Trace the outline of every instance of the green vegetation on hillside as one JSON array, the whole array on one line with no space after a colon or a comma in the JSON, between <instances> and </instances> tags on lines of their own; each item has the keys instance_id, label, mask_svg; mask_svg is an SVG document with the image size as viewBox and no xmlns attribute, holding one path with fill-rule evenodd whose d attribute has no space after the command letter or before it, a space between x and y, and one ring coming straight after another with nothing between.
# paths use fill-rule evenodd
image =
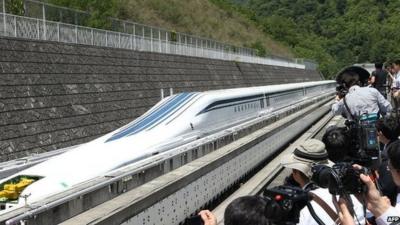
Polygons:
<instances>
[{"instance_id":1,"label":"green vegetation on hillside","mask_svg":"<svg viewBox=\"0 0 400 225\"><path fill-rule=\"evenodd\" d=\"M160 27L173 31L182 32L213 39L238 46L256 48L258 54L262 56L270 54L287 57L293 57L290 48L283 44L272 40L267 34L260 30L257 24L233 8L223 9L215 5L212 1L201 0L108 0L47 0L49 3L86 11L90 11L92 15L89 20L89 25L100 28L106 28L112 25L104 18L113 17L128 20L148 25Z\"/></svg>"},{"instance_id":2,"label":"green vegetation on hillside","mask_svg":"<svg viewBox=\"0 0 400 225\"><path fill-rule=\"evenodd\" d=\"M328 77L332 76L339 69L344 66L355 63L383 61L400 57L400 30L398 24L400 20L400 1L396 0L267 0L212 0L219 2L220 6L234 8L261 26L264 32L285 43L291 47L297 57L313 58L319 62L321 71Z\"/></svg>"}]
</instances>

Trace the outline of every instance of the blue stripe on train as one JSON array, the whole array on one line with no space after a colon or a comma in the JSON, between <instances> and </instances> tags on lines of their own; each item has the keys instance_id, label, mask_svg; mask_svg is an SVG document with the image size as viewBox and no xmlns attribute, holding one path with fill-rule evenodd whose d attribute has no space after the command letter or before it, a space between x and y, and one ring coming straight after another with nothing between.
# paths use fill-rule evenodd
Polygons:
<instances>
[{"instance_id":1,"label":"blue stripe on train","mask_svg":"<svg viewBox=\"0 0 400 225\"><path fill-rule=\"evenodd\" d=\"M138 120L131 124L127 127L112 136L114 136L120 134L121 132L125 132L126 130L130 129L137 124L141 122L150 116L155 115L153 114L158 113L159 110L170 102L175 98L178 96L176 95L165 100L161 105L156 108L146 116L141 118L138 118Z\"/></svg>"},{"instance_id":2,"label":"blue stripe on train","mask_svg":"<svg viewBox=\"0 0 400 225\"><path fill-rule=\"evenodd\" d=\"M162 120L168 119L172 114L169 113L172 112L181 108L181 106L185 105L185 101L186 101L194 94L190 93L188 94L190 95L185 95L183 99L181 99L175 103L175 104L164 111L162 111L160 115L159 115L155 118L139 129L132 132L127 135L128 136L135 134L141 131L146 129L159 121Z\"/></svg>"},{"instance_id":3,"label":"blue stripe on train","mask_svg":"<svg viewBox=\"0 0 400 225\"><path fill-rule=\"evenodd\" d=\"M133 124L126 129L122 131L115 134L109 139L106 142L115 140L128 135L136 130L141 127L144 126L150 121L154 118L158 117L162 112L171 107L186 95L186 93L176 95L169 100L167 104L155 111L141 120L134 124Z\"/></svg>"},{"instance_id":4,"label":"blue stripe on train","mask_svg":"<svg viewBox=\"0 0 400 225\"><path fill-rule=\"evenodd\" d=\"M189 96L188 96L187 100L183 103L181 104L177 110L174 111L176 111L182 108L186 105L191 101L191 99L195 98L198 94L199 93L193 93ZM163 122L171 117L172 116L167 116L169 117L165 117L157 121L157 123L153 123L153 125L149 127L148 126L148 130L149 130ZM172 114L174 113L173 111Z\"/></svg>"},{"instance_id":5,"label":"blue stripe on train","mask_svg":"<svg viewBox=\"0 0 400 225\"><path fill-rule=\"evenodd\" d=\"M137 123L133 124L126 129L113 135L112 137L105 141L107 142L119 139L120 138L127 136L132 135L141 131L145 129L150 126L158 120L165 116L170 112L179 106L182 102L186 101L189 97L193 95L195 93L182 93L175 96L166 104L147 116Z\"/></svg>"}]
</instances>

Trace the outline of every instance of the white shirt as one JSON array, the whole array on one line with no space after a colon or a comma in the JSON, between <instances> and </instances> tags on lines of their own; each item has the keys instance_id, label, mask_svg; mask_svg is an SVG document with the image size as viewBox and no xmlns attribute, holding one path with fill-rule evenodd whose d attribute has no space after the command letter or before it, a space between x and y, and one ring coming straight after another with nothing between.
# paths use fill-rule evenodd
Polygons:
<instances>
[{"instance_id":1,"label":"white shirt","mask_svg":"<svg viewBox=\"0 0 400 225\"><path fill-rule=\"evenodd\" d=\"M384 113L391 112L392 108L390 104L382 95L379 91L374 88L365 87L361 87L357 85L355 85L350 88L348 93L345 97L347 106L350 110L352 115L357 116L364 114L370 114L379 112ZM344 104L344 100L342 99L335 102L332 106L332 113L336 115L340 115L345 112L348 112Z\"/></svg>"},{"instance_id":2,"label":"white shirt","mask_svg":"<svg viewBox=\"0 0 400 225\"><path fill-rule=\"evenodd\" d=\"M400 89L400 71L398 72L394 75L394 77L395 79L392 84L392 88Z\"/></svg>"},{"instance_id":3,"label":"white shirt","mask_svg":"<svg viewBox=\"0 0 400 225\"><path fill-rule=\"evenodd\" d=\"M392 222L390 220L391 217L396 217L396 216L400 218L400 194L398 194L396 199L396 203L395 207L390 207L387 211L377 218L376 217L376 221L377 225L390 225ZM388 220L389 218L389 222Z\"/></svg>"},{"instance_id":4,"label":"white shirt","mask_svg":"<svg viewBox=\"0 0 400 225\"><path fill-rule=\"evenodd\" d=\"M395 208L397 207L390 207L386 212L376 219L376 221L377 225L388 225L392 224L392 221L390 221L390 218L399 217L400 217L400 211Z\"/></svg>"},{"instance_id":5,"label":"white shirt","mask_svg":"<svg viewBox=\"0 0 400 225\"><path fill-rule=\"evenodd\" d=\"M326 225L334 225L335 223L325 211L322 207L319 206L316 202L312 201L311 204L316 214L321 220ZM299 222L298 225L319 225L314 219L310 213L307 207L304 207L300 212ZM352 200L354 205L354 210L357 217L354 222L358 225L357 218L361 225L365 225L365 219L364 214L363 207L359 201L355 197L351 195ZM327 189L320 188L310 191L315 194L325 201L331 208L332 210L336 211L332 201L332 196Z\"/></svg>"}]
</instances>

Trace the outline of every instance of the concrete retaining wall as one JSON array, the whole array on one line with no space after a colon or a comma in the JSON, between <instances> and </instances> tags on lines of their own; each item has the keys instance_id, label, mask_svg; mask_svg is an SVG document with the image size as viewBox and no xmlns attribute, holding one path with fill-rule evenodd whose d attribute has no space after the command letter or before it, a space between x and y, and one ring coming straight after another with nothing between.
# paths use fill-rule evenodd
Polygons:
<instances>
[{"instance_id":1,"label":"concrete retaining wall","mask_svg":"<svg viewBox=\"0 0 400 225\"><path fill-rule=\"evenodd\" d=\"M201 58L170 55L80 45L7 38L0 38L0 162L36 153L48 151L86 142L122 126L143 113L160 99L160 89L166 89L164 93L169 93L169 87L175 92L208 90L318 80L322 79L316 71L207 59Z\"/></svg>"}]
</instances>

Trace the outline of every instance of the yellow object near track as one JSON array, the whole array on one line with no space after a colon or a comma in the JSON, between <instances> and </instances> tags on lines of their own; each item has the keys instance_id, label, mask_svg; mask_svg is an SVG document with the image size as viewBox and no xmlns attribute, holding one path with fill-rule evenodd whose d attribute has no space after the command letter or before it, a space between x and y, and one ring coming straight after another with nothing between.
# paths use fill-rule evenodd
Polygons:
<instances>
[{"instance_id":1,"label":"yellow object near track","mask_svg":"<svg viewBox=\"0 0 400 225\"><path fill-rule=\"evenodd\" d=\"M34 179L22 178L21 178L18 183L13 183L5 184L3 189L4 190L0 191L0 198L10 200L14 200L18 199L19 196L22 191L29 185L35 181Z\"/></svg>"}]
</instances>

